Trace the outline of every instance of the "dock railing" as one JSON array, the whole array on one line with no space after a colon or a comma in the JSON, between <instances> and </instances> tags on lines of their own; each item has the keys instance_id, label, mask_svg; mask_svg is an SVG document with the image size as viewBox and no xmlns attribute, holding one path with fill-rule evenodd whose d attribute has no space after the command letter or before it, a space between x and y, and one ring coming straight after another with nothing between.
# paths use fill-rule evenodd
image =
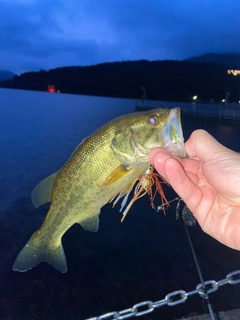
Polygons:
<instances>
[{"instance_id":1,"label":"dock railing","mask_svg":"<svg viewBox=\"0 0 240 320\"><path fill-rule=\"evenodd\" d=\"M194 103L189 103L179 102L181 103L173 102L162 102L152 101L147 106L143 104L137 104L135 109L138 111L143 110L147 110L157 108L169 108L180 107L182 115L185 115L190 117L199 118L214 118L218 120L224 120L234 122L240 122L240 104L218 104L220 105L214 104L206 104L198 103L192 102Z\"/></svg>"}]
</instances>

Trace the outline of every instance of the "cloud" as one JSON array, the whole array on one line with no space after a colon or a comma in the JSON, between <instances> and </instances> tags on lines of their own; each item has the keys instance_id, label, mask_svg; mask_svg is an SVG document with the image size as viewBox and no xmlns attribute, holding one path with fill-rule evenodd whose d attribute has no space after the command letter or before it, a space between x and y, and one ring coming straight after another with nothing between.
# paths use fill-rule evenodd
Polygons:
<instances>
[{"instance_id":1,"label":"cloud","mask_svg":"<svg viewBox=\"0 0 240 320\"><path fill-rule=\"evenodd\" d=\"M52 68L67 65L87 65L110 61L146 59L152 60L163 59L182 59L192 56L212 51L217 52L240 51L240 20L238 16L240 7L240 1L216 0L176 1L158 0L123 0L119 1L105 0L100 1L90 0L16 0L12 1L0 0L0 69L5 69L17 72Z\"/></svg>"}]
</instances>

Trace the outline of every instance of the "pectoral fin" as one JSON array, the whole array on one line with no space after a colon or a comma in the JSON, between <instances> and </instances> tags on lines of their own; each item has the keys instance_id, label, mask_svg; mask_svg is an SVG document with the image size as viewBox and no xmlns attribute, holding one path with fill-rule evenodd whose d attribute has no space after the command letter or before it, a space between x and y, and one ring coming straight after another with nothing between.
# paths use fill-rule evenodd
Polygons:
<instances>
[{"instance_id":1,"label":"pectoral fin","mask_svg":"<svg viewBox=\"0 0 240 320\"><path fill-rule=\"evenodd\" d=\"M51 198L53 185L55 181L58 171L47 177L38 184L35 187L32 192L31 196L33 205L37 208L40 206L49 202L51 202Z\"/></svg>"},{"instance_id":2,"label":"pectoral fin","mask_svg":"<svg viewBox=\"0 0 240 320\"><path fill-rule=\"evenodd\" d=\"M111 184L115 182L126 175L127 173L131 171L131 168L128 167L124 165L121 165L118 167L109 174L106 179L103 185L106 186Z\"/></svg>"},{"instance_id":3,"label":"pectoral fin","mask_svg":"<svg viewBox=\"0 0 240 320\"><path fill-rule=\"evenodd\" d=\"M92 217L78 223L86 230L86 231L97 232L99 227L99 218L100 210L96 215L92 216Z\"/></svg>"}]
</instances>

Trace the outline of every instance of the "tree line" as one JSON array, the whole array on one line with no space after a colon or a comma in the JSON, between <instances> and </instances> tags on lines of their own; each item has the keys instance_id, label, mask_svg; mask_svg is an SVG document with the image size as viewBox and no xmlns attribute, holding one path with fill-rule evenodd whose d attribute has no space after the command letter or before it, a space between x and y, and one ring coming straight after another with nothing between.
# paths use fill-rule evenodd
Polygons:
<instances>
[{"instance_id":1,"label":"tree line","mask_svg":"<svg viewBox=\"0 0 240 320\"><path fill-rule=\"evenodd\" d=\"M0 87L32 90L47 91L48 85L54 85L56 89L63 93L116 97L135 98L139 99L142 95L141 87L145 88L149 99L175 101L191 101L193 96L197 95L199 100L206 102L212 101L218 102L225 98L227 92L229 92L229 100L237 103L240 99L240 76L235 77L227 73L227 67L219 64L188 61L154 61L140 60L138 61L129 61L106 63L90 66L81 66L63 67L52 69L48 71L42 70L38 72L27 72L17 76L10 80L0 82Z\"/></svg>"}]
</instances>

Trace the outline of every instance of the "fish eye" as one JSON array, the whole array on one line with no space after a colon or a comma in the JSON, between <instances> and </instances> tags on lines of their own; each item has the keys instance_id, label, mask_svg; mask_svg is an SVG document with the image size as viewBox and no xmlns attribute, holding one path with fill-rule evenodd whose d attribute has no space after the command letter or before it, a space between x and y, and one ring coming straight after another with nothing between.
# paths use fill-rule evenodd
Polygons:
<instances>
[{"instance_id":1,"label":"fish eye","mask_svg":"<svg viewBox=\"0 0 240 320\"><path fill-rule=\"evenodd\" d=\"M150 116L147 120L148 124L152 126L156 125L158 122L158 117L154 115L155 116Z\"/></svg>"}]
</instances>

